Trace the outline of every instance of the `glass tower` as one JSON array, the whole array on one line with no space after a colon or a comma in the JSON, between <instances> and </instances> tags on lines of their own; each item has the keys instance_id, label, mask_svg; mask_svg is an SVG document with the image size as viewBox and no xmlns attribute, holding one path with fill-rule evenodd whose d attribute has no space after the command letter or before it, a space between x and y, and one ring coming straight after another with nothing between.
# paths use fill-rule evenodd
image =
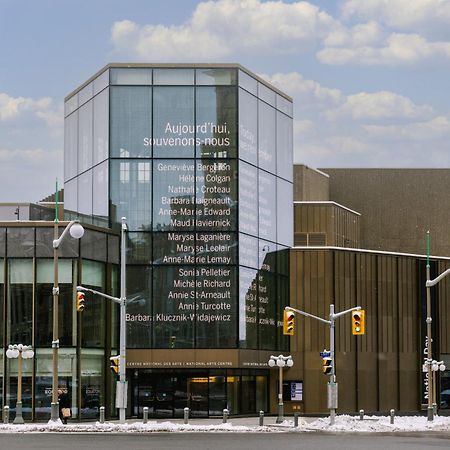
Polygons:
<instances>
[{"instance_id":1,"label":"glass tower","mask_svg":"<svg viewBox=\"0 0 450 450\"><path fill-rule=\"evenodd\" d=\"M197 352L185 352L174 367L198 367L200 349L288 350L288 339L282 335L282 309L288 302L288 250L293 240L292 183L292 102L290 98L239 65L186 65L110 64L65 99L65 207L68 218L74 214L93 224L116 228L123 217L127 218L128 229L127 280L127 347L138 351L129 353L129 364L139 367L169 367L159 358L157 349L191 349ZM252 361L261 368L267 361L256 363L254 357L239 357L233 360L232 366L244 367Z\"/></svg>"}]
</instances>

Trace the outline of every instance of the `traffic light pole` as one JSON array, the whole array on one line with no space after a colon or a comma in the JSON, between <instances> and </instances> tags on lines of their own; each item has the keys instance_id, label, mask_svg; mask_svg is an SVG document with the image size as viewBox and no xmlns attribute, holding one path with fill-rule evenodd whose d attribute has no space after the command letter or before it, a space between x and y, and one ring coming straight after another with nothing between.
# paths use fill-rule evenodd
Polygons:
<instances>
[{"instance_id":1,"label":"traffic light pole","mask_svg":"<svg viewBox=\"0 0 450 450\"><path fill-rule=\"evenodd\" d=\"M125 423L126 416L127 398L126 365L126 285L126 249L125 232L127 231L126 218L122 216L121 241L121 247L120 290L120 298L114 297L95 290L89 289L82 286L77 286L77 291L91 292L92 293L108 299L120 305L120 322L119 363L119 380L116 386L116 406L119 410L119 419L120 423Z\"/></svg>"},{"instance_id":2,"label":"traffic light pole","mask_svg":"<svg viewBox=\"0 0 450 450\"><path fill-rule=\"evenodd\" d=\"M293 311L305 316L310 317L327 324L330 328L330 356L332 360L332 367L329 382L327 388L327 405L330 411L330 425L334 425L335 421L336 410L338 405L338 385L336 380L335 357L335 322L337 318L356 310L361 310L360 305L338 313L334 313L334 304L330 304L330 311L329 320L327 320L309 313L297 309L292 307L286 307L285 310Z\"/></svg>"}]
</instances>

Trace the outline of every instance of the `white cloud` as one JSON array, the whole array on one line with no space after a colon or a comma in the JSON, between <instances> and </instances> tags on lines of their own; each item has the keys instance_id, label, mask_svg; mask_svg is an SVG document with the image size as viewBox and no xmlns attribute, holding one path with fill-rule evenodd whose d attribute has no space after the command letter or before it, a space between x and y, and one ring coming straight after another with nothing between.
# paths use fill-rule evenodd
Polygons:
<instances>
[{"instance_id":1,"label":"white cloud","mask_svg":"<svg viewBox=\"0 0 450 450\"><path fill-rule=\"evenodd\" d=\"M402 28L414 26L420 24L438 22L450 23L450 1L446 0L346 0L342 6L342 14L344 18L349 18L354 17L366 19L375 19L384 23L389 26Z\"/></svg>"},{"instance_id":2,"label":"white cloud","mask_svg":"<svg viewBox=\"0 0 450 450\"><path fill-rule=\"evenodd\" d=\"M159 24L140 25L128 20L119 21L114 23L111 30L111 39L116 51L126 53L142 59L155 58L167 60L210 58L222 58L237 50L252 50L256 49L271 50L282 53L298 51L302 45L316 43L323 39L335 28L339 26L337 21L316 6L304 1L290 3L256 0L220 0L214 2L210 1L199 3L190 18L183 24L176 26L167 26Z\"/></svg>"},{"instance_id":3,"label":"white cloud","mask_svg":"<svg viewBox=\"0 0 450 450\"><path fill-rule=\"evenodd\" d=\"M403 125L368 125L364 126L370 137L376 139L386 139L398 141L431 141L444 139L448 140L450 136L450 121L448 117L443 116L439 116L427 121L410 123Z\"/></svg>"},{"instance_id":4,"label":"white cloud","mask_svg":"<svg viewBox=\"0 0 450 450\"><path fill-rule=\"evenodd\" d=\"M357 120L364 119L371 119L406 118L418 118L430 116L433 112L432 108L427 105L416 105L411 99L389 91L381 91L373 93L362 92L348 96L345 101L340 107L330 111L328 116L336 118L343 114L348 115Z\"/></svg>"},{"instance_id":5,"label":"white cloud","mask_svg":"<svg viewBox=\"0 0 450 450\"><path fill-rule=\"evenodd\" d=\"M297 105L302 109L311 105L318 106L318 103L325 103L328 105L338 104L342 99L342 95L339 89L333 89L322 86L317 81L305 79L299 72L284 73L277 73L273 75L260 74L260 76L277 87L284 92L294 98L294 106Z\"/></svg>"},{"instance_id":6,"label":"white cloud","mask_svg":"<svg viewBox=\"0 0 450 450\"><path fill-rule=\"evenodd\" d=\"M324 41L325 46L365 46L378 43L384 35L384 32L381 26L375 21L369 21L371 22L356 25L351 28L346 28L341 26L330 32L330 33Z\"/></svg>"},{"instance_id":7,"label":"white cloud","mask_svg":"<svg viewBox=\"0 0 450 450\"><path fill-rule=\"evenodd\" d=\"M335 65L353 64L356 65L397 65L414 64L426 59L437 57L450 58L450 42L429 42L423 37L417 34L410 34L392 33L382 42L377 46L360 46L334 47L328 47L320 50L317 54L319 61L326 64Z\"/></svg>"},{"instance_id":8,"label":"white cloud","mask_svg":"<svg viewBox=\"0 0 450 450\"><path fill-rule=\"evenodd\" d=\"M28 111L40 111L48 109L51 103L51 99L47 97L38 100L34 100L30 98L20 97L12 97L5 93L0 93L0 120L5 120L15 118L23 112Z\"/></svg>"}]
</instances>

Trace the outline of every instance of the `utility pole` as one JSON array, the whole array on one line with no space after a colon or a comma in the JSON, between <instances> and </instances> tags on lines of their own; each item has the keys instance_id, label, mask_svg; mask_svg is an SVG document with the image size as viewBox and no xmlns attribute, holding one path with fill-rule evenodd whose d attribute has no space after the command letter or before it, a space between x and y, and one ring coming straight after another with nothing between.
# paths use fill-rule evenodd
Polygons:
<instances>
[{"instance_id":1,"label":"utility pole","mask_svg":"<svg viewBox=\"0 0 450 450\"><path fill-rule=\"evenodd\" d=\"M335 417L338 404L338 384L336 379L335 360L335 323L336 319L346 314L356 310L361 310L360 305L338 313L334 313L334 304L330 304L330 309L329 320L327 320L309 313L297 309L292 307L285 307L285 310L289 311L293 311L305 316L310 317L327 324L330 329L330 356L332 360L332 367L329 381L327 387L327 405L330 411L330 425L335 424Z\"/></svg>"}]
</instances>

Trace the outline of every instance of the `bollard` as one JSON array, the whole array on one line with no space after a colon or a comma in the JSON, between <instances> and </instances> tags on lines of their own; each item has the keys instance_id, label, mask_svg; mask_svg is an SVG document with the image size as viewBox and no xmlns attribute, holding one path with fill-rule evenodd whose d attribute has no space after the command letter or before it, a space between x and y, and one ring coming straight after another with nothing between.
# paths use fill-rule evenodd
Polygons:
<instances>
[{"instance_id":1,"label":"bollard","mask_svg":"<svg viewBox=\"0 0 450 450\"><path fill-rule=\"evenodd\" d=\"M148 421L148 407L143 407L143 422L145 425Z\"/></svg>"},{"instance_id":2,"label":"bollard","mask_svg":"<svg viewBox=\"0 0 450 450\"><path fill-rule=\"evenodd\" d=\"M296 412L294 414L294 427L298 427L299 418L299 414L300 413Z\"/></svg>"},{"instance_id":3,"label":"bollard","mask_svg":"<svg viewBox=\"0 0 450 450\"><path fill-rule=\"evenodd\" d=\"M264 411L260 410L259 415L259 426L263 426L264 424Z\"/></svg>"},{"instance_id":4,"label":"bollard","mask_svg":"<svg viewBox=\"0 0 450 450\"><path fill-rule=\"evenodd\" d=\"M360 420L363 420L364 418L364 411L362 408L359 412L360 418Z\"/></svg>"},{"instance_id":5,"label":"bollard","mask_svg":"<svg viewBox=\"0 0 450 450\"><path fill-rule=\"evenodd\" d=\"M229 411L228 409L223 409L223 423L227 423Z\"/></svg>"},{"instance_id":6,"label":"bollard","mask_svg":"<svg viewBox=\"0 0 450 450\"><path fill-rule=\"evenodd\" d=\"M4 424L8 424L9 422L9 406L7 406L5 405L3 409L3 422Z\"/></svg>"},{"instance_id":7,"label":"bollard","mask_svg":"<svg viewBox=\"0 0 450 450\"><path fill-rule=\"evenodd\" d=\"M394 408L393 410L392 408L390 411L390 424L394 424L395 412Z\"/></svg>"},{"instance_id":8,"label":"bollard","mask_svg":"<svg viewBox=\"0 0 450 450\"><path fill-rule=\"evenodd\" d=\"M189 407L185 407L184 410L184 424L188 424L189 422L189 414L190 410Z\"/></svg>"},{"instance_id":9,"label":"bollard","mask_svg":"<svg viewBox=\"0 0 450 450\"><path fill-rule=\"evenodd\" d=\"M105 424L105 408L106 407L102 406L99 408L100 412L100 417L99 422L103 424L104 422Z\"/></svg>"}]
</instances>

